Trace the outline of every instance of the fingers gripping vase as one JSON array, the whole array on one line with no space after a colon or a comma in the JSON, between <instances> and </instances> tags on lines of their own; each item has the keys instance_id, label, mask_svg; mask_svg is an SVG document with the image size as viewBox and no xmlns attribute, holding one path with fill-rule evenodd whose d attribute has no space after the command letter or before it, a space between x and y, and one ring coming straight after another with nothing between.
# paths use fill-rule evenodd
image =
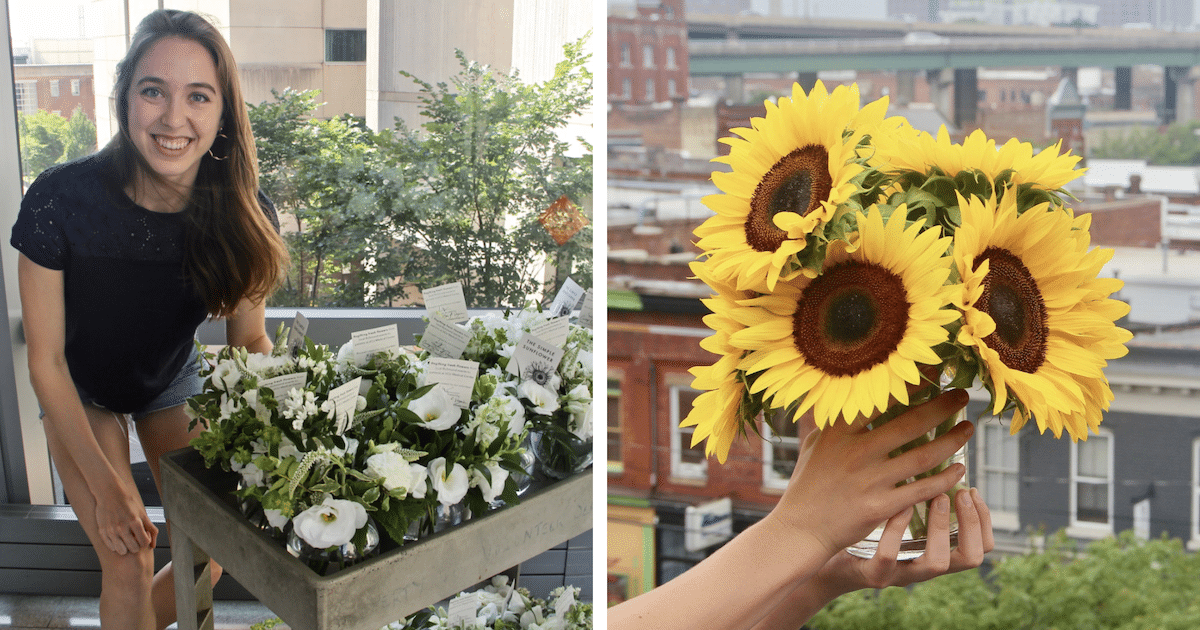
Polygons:
<instances>
[{"instance_id":1,"label":"fingers gripping vase","mask_svg":"<svg viewBox=\"0 0 1200 630\"><path fill-rule=\"evenodd\" d=\"M929 542L928 531L932 500L915 505L909 523L902 536L897 560L913 560L923 555ZM956 453L930 471L909 479L904 483L911 483L919 479L937 474L955 463L961 463L968 472L946 494L950 497L949 520L950 548L956 547L958 538L958 524L954 498L959 489L969 489L967 451L968 445L964 444ZM889 454L894 457L925 444L945 434L966 418L965 409L955 413L931 431ZM878 548L886 524L886 520L861 541L847 548L850 554L863 559L872 559ZM933 396L924 396L921 401L913 400L909 406L897 406L881 415L872 425L873 429Z\"/></svg>"}]
</instances>

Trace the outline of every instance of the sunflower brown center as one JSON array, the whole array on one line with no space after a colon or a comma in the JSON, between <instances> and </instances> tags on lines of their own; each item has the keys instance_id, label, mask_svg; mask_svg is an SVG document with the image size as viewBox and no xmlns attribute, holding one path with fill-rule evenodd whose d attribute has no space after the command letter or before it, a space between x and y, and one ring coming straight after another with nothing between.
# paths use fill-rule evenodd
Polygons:
<instances>
[{"instance_id":1,"label":"sunflower brown center","mask_svg":"<svg viewBox=\"0 0 1200 630\"><path fill-rule=\"evenodd\" d=\"M976 269L985 259L989 261L989 271L983 281L984 290L976 305L978 309L989 314L996 323L996 331L984 338L984 342L999 354L1001 361L1010 368L1034 374L1046 360L1048 331L1046 308L1037 284L1027 268L1019 258L1002 248L990 247L972 262Z\"/></svg>"},{"instance_id":2,"label":"sunflower brown center","mask_svg":"<svg viewBox=\"0 0 1200 630\"><path fill-rule=\"evenodd\" d=\"M774 224L773 217L780 212L793 212L804 216L819 206L821 201L827 200L832 189L832 178L828 170L828 153L824 146L808 145L793 151L778 161L763 177L757 186L750 202L751 208L745 223L746 242L757 251L767 252L774 251L787 239L787 233Z\"/></svg>"},{"instance_id":3,"label":"sunflower brown center","mask_svg":"<svg viewBox=\"0 0 1200 630\"><path fill-rule=\"evenodd\" d=\"M851 376L884 362L901 342L907 329L910 305L901 279L889 270L871 263L849 261L830 268L813 280L801 294L793 320L793 339L797 349L809 364L833 376Z\"/></svg>"}]
</instances>

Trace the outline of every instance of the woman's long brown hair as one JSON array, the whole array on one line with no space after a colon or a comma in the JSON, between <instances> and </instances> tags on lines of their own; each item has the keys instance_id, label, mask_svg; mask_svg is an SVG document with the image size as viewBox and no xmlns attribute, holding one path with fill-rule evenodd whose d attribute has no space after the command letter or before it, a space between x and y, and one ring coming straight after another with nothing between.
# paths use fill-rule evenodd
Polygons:
<instances>
[{"instance_id":1,"label":"woman's long brown hair","mask_svg":"<svg viewBox=\"0 0 1200 630\"><path fill-rule=\"evenodd\" d=\"M285 272L289 259L285 243L260 207L256 148L232 53L223 37L206 19L194 13L176 10L158 10L145 17L137 28L126 56L119 64L114 88L119 132L102 152L112 156L120 186L136 185L139 173L169 188L170 184L157 175L132 143L128 127L129 94L138 62L155 43L166 37L182 37L203 45L213 57L223 102L222 129L209 153L203 157L186 208L187 225L183 269L197 289L212 317L231 317L243 298L257 303L273 292Z\"/></svg>"}]
</instances>

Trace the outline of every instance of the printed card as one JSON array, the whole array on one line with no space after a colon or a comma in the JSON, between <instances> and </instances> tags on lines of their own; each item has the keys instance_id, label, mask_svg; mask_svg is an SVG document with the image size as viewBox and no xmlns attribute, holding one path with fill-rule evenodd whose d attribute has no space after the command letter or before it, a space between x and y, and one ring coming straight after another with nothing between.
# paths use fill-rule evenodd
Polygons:
<instances>
[{"instance_id":1,"label":"printed card","mask_svg":"<svg viewBox=\"0 0 1200 630\"><path fill-rule=\"evenodd\" d=\"M354 350L354 359L356 364L361 365L365 364L377 353L387 351L399 354L398 330L396 324L392 324L376 328L351 333Z\"/></svg>"},{"instance_id":2,"label":"printed card","mask_svg":"<svg viewBox=\"0 0 1200 630\"><path fill-rule=\"evenodd\" d=\"M554 373L562 359L563 349L547 342L531 334L526 334L521 339L514 350L508 366L508 372L518 376L523 380L533 380L544 385Z\"/></svg>"},{"instance_id":3,"label":"printed card","mask_svg":"<svg viewBox=\"0 0 1200 630\"><path fill-rule=\"evenodd\" d=\"M287 340L287 346L290 356L296 357L301 347L304 345L309 323L307 319L301 313L297 312L291 326Z\"/></svg>"},{"instance_id":4,"label":"printed card","mask_svg":"<svg viewBox=\"0 0 1200 630\"><path fill-rule=\"evenodd\" d=\"M464 409L469 408L471 397L479 366L478 362L443 358L430 358L427 365L425 377L427 383L437 383L442 387L457 407Z\"/></svg>"},{"instance_id":5,"label":"printed card","mask_svg":"<svg viewBox=\"0 0 1200 630\"><path fill-rule=\"evenodd\" d=\"M459 627L475 623L479 606L478 593L470 593L468 594L462 594L450 600L448 608L448 614L447 625L452 628Z\"/></svg>"},{"instance_id":6,"label":"printed card","mask_svg":"<svg viewBox=\"0 0 1200 630\"><path fill-rule=\"evenodd\" d=\"M342 435L348 427L355 412L360 385L362 378L358 377L334 389L329 392L329 400L333 402L335 407L336 431L337 435Z\"/></svg>"},{"instance_id":7,"label":"printed card","mask_svg":"<svg viewBox=\"0 0 1200 630\"><path fill-rule=\"evenodd\" d=\"M468 321L469 317L462 286L459 281L422 291L426 309L430 315L439 315L448 321L455 323Z\"/></svg>"},{"instance_id":8,"label":"printed card","mask_svg":"<svg viewBox=\"0 0 1200 630\"><path fill-rule=\"evenodd\" d=\"M455 359L460 358L471 338L471 332L466 328L457 324L447 321L436 315L431 315L430 320L421 339L420 347L436 357Z\"/></svg>"},{"instance_id":9,"label":"printed card","mask_svg":"<svg viewBox=\"0 0 1200 630\"><path fill-rule=\"evenodd\" d=\"M303 389L307 383L307 372L301 372L283 375L259 381L259 386L268 388L272 391L274 398L278 401L284 400L292 389Z\"/></svg>"},{"instance_id":10,"label":"printed card","mask_svg":"<svg viewBox=\"0 0 1200 630\"><path fill-rule=\"evenodd\" d=\"M580 299L585 293L584 289L570 278L567 278L550 306L546 311L550 316L555 317L569 316Z\"/></svg>"},{"instance_id":11,"label":"printed card","mask_svg":"<svg viewBox=\"0 0 1200 630\"><path fill-rule=\"evenodd\" d=\"M569 332L569 317L564 316L562 317L556 317L546 320L539 321L532 326L530 333L550 344L561 347L565 345Z\"/></svg>"},{"instance_id":12,"label":"printed card","mask_svg":"<svg viewBox=\"0 0 1200 630\"><path fill-rule=\"evenodd\" d=\"M583 302L580 308L580 312L578 320L578 325L585 328L591 329L593 326L593 291L590 287L584 294Z\"/></svg>"}]
</instances>

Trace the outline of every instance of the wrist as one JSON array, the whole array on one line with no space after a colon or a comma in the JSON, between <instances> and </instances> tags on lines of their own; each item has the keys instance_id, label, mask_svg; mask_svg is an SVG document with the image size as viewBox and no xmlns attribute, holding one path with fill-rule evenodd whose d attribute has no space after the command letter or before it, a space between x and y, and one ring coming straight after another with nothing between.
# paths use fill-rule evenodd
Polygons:
<instances>
[{"instance_id":1,"label":"wrist","mask_svg":"<svg viewBox=\"0 0 1200 630\"><path fill-rule=\"evenodd\" d=\"M823 535L819 528L809 526L781 516L772 511L755 526L761 527L764 539L771 541L771 547L779 551L782 557L787 557L790 566L795 570L790 577L793 587L815 579L820 569L841 549ZM811 561L794 562L797 557ZM785 550L797 550L799 554L789 553Z\"/></svg>"}]
</instances>

